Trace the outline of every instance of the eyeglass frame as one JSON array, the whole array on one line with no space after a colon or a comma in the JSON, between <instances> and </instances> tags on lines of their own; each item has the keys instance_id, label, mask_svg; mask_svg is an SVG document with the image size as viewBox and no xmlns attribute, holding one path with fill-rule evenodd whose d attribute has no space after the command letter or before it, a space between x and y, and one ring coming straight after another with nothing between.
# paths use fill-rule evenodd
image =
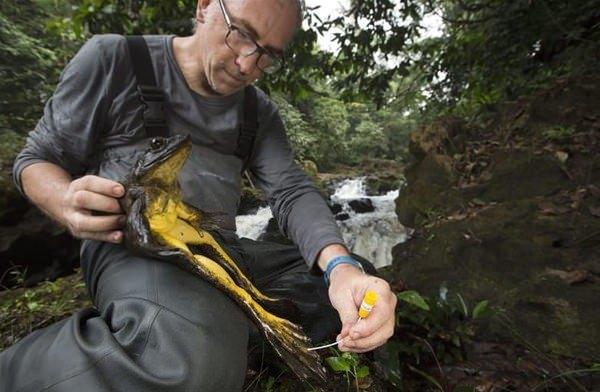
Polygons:
<instances>
[{"instance_id":1,"label":"eyeglass frame","mask_svg":"<svg viewBox=\"0 0 600 392\"><path fill-rule=\"evenodd\" d=\"M267 49L266 49L259 44L250 36L244 31L231 22L231 18L226 10L223 0L218 0L218 2L228 29L228 31L225 37L225 44L236 54L245 57L249 57L257 53L259 54L256 60L255 65L262 73L273 74L282 69L284 65L285 60L282 55L278 55ZM243 37L247 39L255 45L255 49L248 53L237 53L237 51L231 47L227 39L233 30L238 31ZM272 65L277 65L277 68L271 71L264 69L259 66L259 60L264 55L266 55L272 59Z\"/></svg>"}]
</instances>

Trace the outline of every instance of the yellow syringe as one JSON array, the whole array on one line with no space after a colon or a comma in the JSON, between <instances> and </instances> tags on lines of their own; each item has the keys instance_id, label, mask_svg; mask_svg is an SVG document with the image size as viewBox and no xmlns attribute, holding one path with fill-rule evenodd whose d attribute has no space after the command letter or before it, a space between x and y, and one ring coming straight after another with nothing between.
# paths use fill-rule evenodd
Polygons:
<instances>
[{"instance_id":1,"label":"yellow syringe","mask_svg":"<svg viewBox=\"0 0 600 392\"><path fill-rule=\"evenodd\" d=\"M359 313L359 318L364 319L362 318L367 318L374 306L378 298L378 296L376 292L372 290L367 290L360 306Z\"/></svg>"}]
</instances>

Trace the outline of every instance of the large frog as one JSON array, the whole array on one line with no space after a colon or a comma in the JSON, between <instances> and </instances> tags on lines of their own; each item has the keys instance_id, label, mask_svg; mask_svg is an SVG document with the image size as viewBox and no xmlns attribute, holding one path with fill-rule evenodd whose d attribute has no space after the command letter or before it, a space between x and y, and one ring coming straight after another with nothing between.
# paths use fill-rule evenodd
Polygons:
<instances>
[{"instance_id":1,"label":"large frog","mask_svg":"<svg viewBox=\"0 0 600 392\"><path fill-rule=\"evenodd\" d=\"M259 291L240 269L211 232L218 227L218 219L183 202L177 177L191 150L192 145L189 137L174 136L169 138L155 138L151 140L150 147L136 164L125 185L126 194L120 203L127 214L125 242L133 250L177 264L209 282L228 295L245 311L277 353L300 378L319 386L326 385L326 372L318 355L307 350L312 344L299 325L273 313L277 309L287 308L290 301L268 297Z\"/></svg>"}]
</instances>

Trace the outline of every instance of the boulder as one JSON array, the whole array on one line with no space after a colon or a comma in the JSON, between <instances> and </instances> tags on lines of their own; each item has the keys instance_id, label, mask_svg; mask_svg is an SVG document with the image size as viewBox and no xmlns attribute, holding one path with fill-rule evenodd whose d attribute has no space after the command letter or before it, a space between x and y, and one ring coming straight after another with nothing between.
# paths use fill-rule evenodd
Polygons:
<instances>
[{"instance_id":1,"label":"boulder","mask_svg":"<svg viewBox=\"0 0 600 392\"><path fill-rule=\"evenodd\" d=\"M399 196L396 200L396 211L400 221L404 226L413 227L424 220L432 217L443 209L456 209L464 204L461 194L454 186L457 178L453 168L451 159L447 156L431 152L421 160L408 167L405 173L408 186L401 189Z\"/></svg>"},{"instance_id":2,"label":"boulder","mask_svg":"<svg viewBox=\"0 0 600 392\"><path fill-rule=\"evenodd\" d=\"M353 211L357 213L365 213L372 212L376 209L373 205L371 200L367 198L361 198L363 199L359 199L351 200L348 204Z\"/></svg>"},{"instance_id":3,"label":"boulder","mask_svg":"<svg viewBox=\"0 0 600 392\"><path fill-rule=\"evenodd\" d=\"M597 310L597 299L600 295L600 238L600 218L574 211L560 215L551 215L532 200L518 200L490 206L469 219L448 222L432 227L425 233L393 248L394 268L397 279L406 282L409 287L433 296L444 282L450 290L461 293L471 305L483 298L504 309L516 327L510 330L499 324L491 324L487 330L492 336L511 339L516 331L537 349L558 354L593 359L600 350L600 314Z\"/></svg>"},{"instance_id":4,"label":"boulder","mask_svg":"<svg viewBox=\"0 0 600 392\"><path fill-rule=\"evenodd\" d=\"M31 207L21 218L17 224L12 226L0 226L0 276L4 277L1 283L5 286L23 285L27 287L32 286L44 280L52 280L72 273L79 264L79 250L80 242L71 236L67 230L57 225L35 208ZM9 271L22 271L21 279L15 279Z\"/></svg>"}]
</instances>

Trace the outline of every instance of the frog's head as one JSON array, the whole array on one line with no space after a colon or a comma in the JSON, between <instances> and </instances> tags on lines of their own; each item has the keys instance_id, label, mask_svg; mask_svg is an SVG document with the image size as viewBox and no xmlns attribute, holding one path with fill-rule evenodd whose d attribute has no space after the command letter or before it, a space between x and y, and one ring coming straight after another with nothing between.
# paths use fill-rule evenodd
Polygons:
<instances>
[{"instance_id":1,"label":"frog's head","mask_svg":"<svg viewBox=\"0 0 600 392\"><path fill-rule=\"evenodd\" d=\"M169 138L157 137L153 138L148 149L137 163L133 172L133 183L142 186L156 186L160 188L167 189L174 185L177 181L177 177L179 172L183 166L191 150L192 145L190 136L177 135Z\"/></svg>"}]
</instances>

